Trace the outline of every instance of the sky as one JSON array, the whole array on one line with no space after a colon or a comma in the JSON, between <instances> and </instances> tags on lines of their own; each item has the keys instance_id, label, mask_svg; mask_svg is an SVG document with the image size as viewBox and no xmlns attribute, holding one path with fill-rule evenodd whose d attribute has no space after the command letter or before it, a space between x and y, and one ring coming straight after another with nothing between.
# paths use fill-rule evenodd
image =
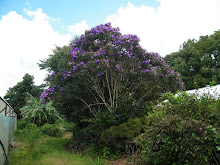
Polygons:
<instances>
[{"instance_id":1,"label":"sky","mask_svg":"<svg viewBox=\"0 0 220 165\"><path fill-rule=\"evenodd\" d=\"M68 44L74 37L82 35L85 31L100 24L111 22L113 27L119 27L122 34L136 34L141 40L140 44L150 52L157 52L163 57L170 53L178 51L181 44L189 39L199 39L199 36L206 35L211 35L215 31L220 30L220 0L61 0L0 0L0 85L0 95L2 98L10 87L12 87L22 80L24 75L27 73L34 76L34 80L36 85L42 84L47 72L39 69L37 63L48 58L48 55L53 53L53 49L57 46L63 46Z\"/></svg>"}]
</instances>

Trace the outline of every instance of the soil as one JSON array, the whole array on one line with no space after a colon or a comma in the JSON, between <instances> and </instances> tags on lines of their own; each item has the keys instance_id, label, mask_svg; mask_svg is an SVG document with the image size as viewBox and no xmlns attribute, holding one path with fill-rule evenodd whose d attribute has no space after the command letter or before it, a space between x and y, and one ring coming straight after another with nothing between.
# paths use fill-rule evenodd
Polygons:
<instances>
[{"instance_id":1,"label":"soil","mask_svg":"<svg viewBox=\"0 0 220 165\"><path fill-rule=\"evenodd\" d=\"M112 161L110 161L110 165L126 165L126 158L120 158L120 159Z\"/></svg>"},{"instance_id":2,"label":"soil","mask_svg":"<svg viewBox=\"0 0 220 165\"><path fill-rule=\"evenodd\" d=\"M16 148L22 145L24 143L17 141L13 141L11 145L13 147L11 148Z\"/></svg>"}]
</instances>

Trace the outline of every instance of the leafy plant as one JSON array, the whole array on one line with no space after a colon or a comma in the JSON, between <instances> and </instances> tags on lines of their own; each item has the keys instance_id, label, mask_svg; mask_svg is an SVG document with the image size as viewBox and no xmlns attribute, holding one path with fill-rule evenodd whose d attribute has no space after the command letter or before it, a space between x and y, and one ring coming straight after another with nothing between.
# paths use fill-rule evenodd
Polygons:
<instances>
[{"instance_id":1,"label":"leafy plant","mask_svg":"<svg viewBox=\"0 0 220 165\"><path fill-rule=\"evenodd\" d=\"M39 126L44 124L45 123L51 123L55 122L56 119L62 119L61 116L52 105L52 104L51 100L49 103L45 104L43 104L41 98L40 101L39 101L31 95L32 94L27 93L28 97L27 96L27 101L26 106L25 106L20 109L21 113L23 119L28 121L30 123L34 123L38 125Z\"/></svg>"},{"instance_id":2,"label":"leafy plant","mask_svg":"<svg viewBox=\"0 0 220 165\"><path fill-rule=\"evenodd\" d=\"M58 126L60 125L54 124L44 124L44 125L40 127L40 131L45 134L53 137L62 137L64 133L64 130L63 129Z\"/></svg>"},{"instance_id":3,"label":"leafy plant","mask_svg":"<svg viewBox=\"0 0 220 165\"><path fill-rule=\"evenodd\" d=\"M40 130L37 126L36 124L30 123L26 125L24 129L19 129L15 132L15 136L17 136L21 141L30 142L34 142L42 136L43 136L42 132Z\"/></svg>"},{"instance_id":4,"label":"leafy plant","mask_svg":"<svg viewBox=\"0 0 220 165\"><path fill-rule=\"evenodd\" d=\"M112 126L108 129L102 133L100 139L108 145L111 146L115 146L113 147L119 148L123 150L125 149L125 144L132 141L134 138L142 133L144 129L144 119L142 118L138 118L134 119L131 119L127 122L118 126Z\"/></svg>"},{"instance_id":5,"label":"leafy plant","mask_svg":"<svg viewBox=\"0 0 220 165\"><path fill-rule=\"evenodd\" d=\"M34 85L34 77L28 74L25 74L22 81L17 83L16 85L8 89L6 94L4 97L5 100L13 107L15 112L17 115L18 119L22 118L21 117L19 109L25 106L26 101L25 99L27 95L27 92L34 96L34 97L38 98L43 90L44 85L43 84L39 86Z\"/></svg>"},{"instance_id":6,"label":"leafy plant","mask_svg":"<svg viewBox=\"0 0 220 165\"><path fill-rule=\"evenodd\" d=\"M177 52L172 53L164 58L169 65L173 67L174 70L180 73L183 80L185 84L185 88L188 90L192 89L195 87L203 87L207 85L213 85L217 83L218 85L220 82L220 67L219 63L220 57L220 48L219 46L220 42L219 37L220 39L220 30L216 31L211 35L201 36L200 36L199 40L191 39L190 39L182 44L181 49Z\"/></svg>"},{"instance_id":7,"label":"leafy plant","mask_svg":"<svg viewBox=\"0 0 220 165\"><path fill-rule=\"evenodd\" d=\"M145 133L139 137L138 145L141 146L140 153L136 161L142 164L217 164L220 160L219 143L220 131L219 114L220 116L219 107L219 101L212 98L207 95L198 98L194 95L190 95L183 93L176 97L171 94L166 95L169 101L165 105L157 107L152 113L149 113L146 119L145 129Z\"/></svg>"}]
</instances>

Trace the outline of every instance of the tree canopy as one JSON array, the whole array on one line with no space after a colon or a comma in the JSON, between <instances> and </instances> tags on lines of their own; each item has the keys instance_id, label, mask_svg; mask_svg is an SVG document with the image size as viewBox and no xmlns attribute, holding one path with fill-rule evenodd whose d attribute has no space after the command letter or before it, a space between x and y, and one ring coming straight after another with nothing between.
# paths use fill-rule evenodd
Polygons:
<instances>
[{"instance_id":1,"label":"tree canopy","mask_svg":"<svg viewBox=\"0 0 220 165\"><path fill-rule=\"evenodd\" d=\"M199 40L198 41L194 39L192 41L191 39L186 42L184 42L181 49L177 52L172 53L168 55L164 58L168 64L174 68L174 70L180 73L183 80L185 84L185 87L187 90L192 89L196 87L203 87L210 84L210 82L213 82L220 83L220 31L216 31L215 33L209 36L208 35L204 36L201 36Z\"/></svg>"},{"instance_id":2,"label":"tree canopy","mask_svg":"<svg viewBox=\"0 0 220 165\"><path fill-rule=\"evenodd\" d=\"M34 77L28 74L25 74L22 81L17 83L14 87L8 89L8 90L4 98L14 109L19 119L21 117L20 115L20 111L19 111L24 105L25 107L27 92L34 96L35 97L40 97L40 95L43 90L44 85L42 85L38 86L34 85Z\"/></svg>"},{"instance_id":3,"label":"tree canopy","mask_svg":"<svg viewBox=\"0 0 220 165\"><path fill-rule=\"evenodd\" d=\"M40 67L49 71L47 81L49 85L48 89L42 93L41 97L46 100L54 99L59 109L69 117L77 116L82 118L96 117L100 112L105 111L114 112L126 100L130 100L129 104L136 107L140 107L147 101L155 101L161 94L169 91L173 92L183 87L183 83L178 73L171 69L159 54L150 52L141 47L139 43L140 39L135 35L122 35L119 30L119 28L113 28L110 23L103 25L99 25L87 31L80 38L75 40L71 46L58 47L56 49L49 59L41 62Z\"/></svg>"}]
</instances>

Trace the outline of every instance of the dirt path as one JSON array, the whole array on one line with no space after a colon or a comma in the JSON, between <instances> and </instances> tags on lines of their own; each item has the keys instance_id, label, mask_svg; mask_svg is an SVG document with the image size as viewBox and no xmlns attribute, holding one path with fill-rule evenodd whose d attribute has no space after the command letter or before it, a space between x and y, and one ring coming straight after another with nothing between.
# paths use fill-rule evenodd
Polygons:
<instances>
[{"instance_id":1,"label":"dirt path","mask_svg":"<svg viewBox=\"0 0 220 165\"><path fill-rule=\"evenodd\" d=\"M110 165L126 165L126 158L120 158L120 159L112 161L110 161Z\"/></svg>"}]
</instances>

